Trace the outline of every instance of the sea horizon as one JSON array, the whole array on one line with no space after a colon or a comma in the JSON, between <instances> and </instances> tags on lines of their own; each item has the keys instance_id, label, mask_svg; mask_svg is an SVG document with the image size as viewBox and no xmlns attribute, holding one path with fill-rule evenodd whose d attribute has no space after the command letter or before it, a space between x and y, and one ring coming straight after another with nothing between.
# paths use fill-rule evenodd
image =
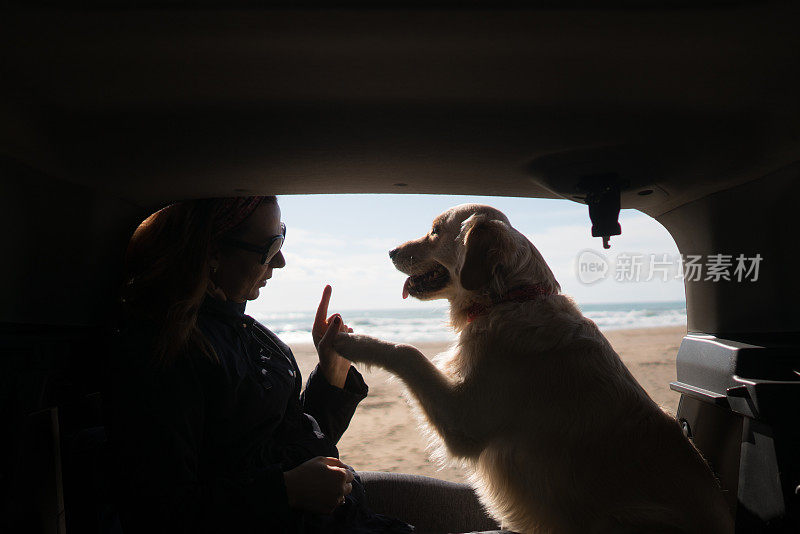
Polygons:
<instances>
[{"instance_id":1,"label":"sea horizon","mask_svg":"<svg viewBox=\"0 0 800 534\"><path fill-rule=\"evenodd\" d=\"M457 337L448 324L448 304L436 307L351 309L331 310L340 312L346 323L356 332L398 342L452 342ZM647 302L588 303L578 305L584 315L595 322L600 329L605 331L614 330L686 325L686 301L653 301ZM307 311L253 313L253 317L275 333L286 343L312 343L311 330L315 310Z\"/></svg>"}]
</instances>

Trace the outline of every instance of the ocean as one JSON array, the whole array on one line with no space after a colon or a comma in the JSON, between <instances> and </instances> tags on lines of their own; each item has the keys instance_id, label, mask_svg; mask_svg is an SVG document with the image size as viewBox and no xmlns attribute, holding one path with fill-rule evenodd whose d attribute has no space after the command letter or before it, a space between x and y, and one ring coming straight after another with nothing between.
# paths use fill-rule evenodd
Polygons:
<instances>
[{"instance_id":1,"label":"ocean","mask_svg":"<svg viewBox=\"0 0 800 534\"><path fill-rule=\"evenodd\" d=\"M423 308L339 311L347 324L356 332L398 342L420 342L424 341L451 342L456 337L447 324L448 316L447 305L434 308ZM578 304L584 315L592 320L603 330L686 325L686 306L684 301L673 302L652 302L597 304ZM312 343L311 330L314 311L258 314L252 316L269 328L288 344Z\"/></svg>"}]
</instances>

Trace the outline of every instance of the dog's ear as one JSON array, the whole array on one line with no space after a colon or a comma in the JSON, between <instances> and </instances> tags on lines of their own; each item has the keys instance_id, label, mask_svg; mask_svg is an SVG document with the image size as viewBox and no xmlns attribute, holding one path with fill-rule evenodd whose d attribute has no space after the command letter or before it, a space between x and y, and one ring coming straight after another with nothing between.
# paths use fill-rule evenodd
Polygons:
<instances>
[{"instance_id":1,"label":"dog's ear","mask_svg":"<svg viewBox=\"0 0 800 534\"><path fill-rule=\"evenodd\" d=\"M491 223L499 221L489 221L484 220L476 220L467 233L464 240L466 250L459 277L460 285L468 290L476 290L486 286L492 277L499 258L497 248L500 231Z\"/></svg>"}]
</instances>

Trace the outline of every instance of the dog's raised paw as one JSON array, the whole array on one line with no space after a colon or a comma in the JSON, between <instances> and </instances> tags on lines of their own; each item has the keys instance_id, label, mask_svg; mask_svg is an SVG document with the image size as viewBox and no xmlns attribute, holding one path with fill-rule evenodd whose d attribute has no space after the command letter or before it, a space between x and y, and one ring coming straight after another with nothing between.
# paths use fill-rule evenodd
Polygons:
<instances>
[{"instance_id":1,"label":"dog's raised paw","mask_svg":"<svg viewBox=\"0 0 800 534\"><path fill-rule=\"evenodd\" d=\"M334 350L343 357L354 362L366 362L370 361L369 355L371 348L381 341L369 336L359 335L354 334L340 333L335 339L333 343Z\"/></svg>"},{"instance_id":2,"label":"dog's raised paw","mask_svg":"<svg viewBox=\"0 0 800 534\"><path fill-rule=\"evenodd\" d=\"M385 366L403 353L417 350L413 346L393 343L381 340L370 336L340 333L334 341L333 346L334 350L343 357L351 361L355 362L380 365Z\"/></svg>"}]
</instances>

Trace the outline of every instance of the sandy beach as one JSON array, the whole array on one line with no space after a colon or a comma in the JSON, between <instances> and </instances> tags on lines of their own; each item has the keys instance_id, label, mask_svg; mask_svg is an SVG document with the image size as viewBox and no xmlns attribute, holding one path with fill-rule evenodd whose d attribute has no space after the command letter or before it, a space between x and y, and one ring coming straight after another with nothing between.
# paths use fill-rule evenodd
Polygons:
<instances>
[{"instance_id":1,"label":"sandy beach","mask_svg":"<svg viewBox=\"0 0 800 534\"><path fill-rule=\"evenodd\" d=\"M408 405L402 395L403 385L397 380L389 380L390 374L382 370L365 371L359 368L370 388L369 396L360 404L349 428L338 445L342 460L360 471L383 471L422 474L452 481L465 481L464 473L457 468L439 469L437 465L429 460L426 450L426 442ZM669 389L669 382L675 380L675 358L682 338L686 333L686 326L604 331L604 333L631 372L653 399L672 413L677 409L679 395ZM311 344L294 344L292 348L305 379L317 362L316 352ZM447 349L447 343L420 343L415 345L429 358Z\"/></svg>"}]
</instances>

